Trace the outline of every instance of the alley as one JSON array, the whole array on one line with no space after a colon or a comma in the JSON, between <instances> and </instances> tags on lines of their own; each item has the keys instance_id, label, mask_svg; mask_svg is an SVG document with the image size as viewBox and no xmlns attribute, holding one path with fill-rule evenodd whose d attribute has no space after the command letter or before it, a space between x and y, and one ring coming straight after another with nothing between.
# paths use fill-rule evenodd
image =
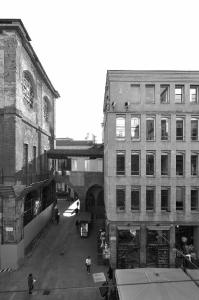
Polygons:
<instances>
[{"instance_id":1,"label":"alley","mask_svg":"<svg viewBox=\"0 0 199 300\"><path fill-rule=\"evenodd\" d=\"M75 216L69 217L64 217L63 212L67 209L68 205L65 200L58 200L58 206L61 213L60 224L50 224L46 229L30 254L26 258L22 267L17 271L5 273L0 273L0 299L4 300L42 299L46 297L49 299L62 299L95 300L102 299L98 288L101 283L95 283L93 279L93 273L106 272L106 267L97 265L96 230L96 223L92 228L90 237L81 239L79 233L75 225ZM27 277L29 273L33 273L34 277L37 279L34 291L32 295L28 295L27 290ZM92 259L92 271L89 276L85 270L85 259L88 254ZM1 291L7 291L5 293Z\"/></svg>"}]
</instances>

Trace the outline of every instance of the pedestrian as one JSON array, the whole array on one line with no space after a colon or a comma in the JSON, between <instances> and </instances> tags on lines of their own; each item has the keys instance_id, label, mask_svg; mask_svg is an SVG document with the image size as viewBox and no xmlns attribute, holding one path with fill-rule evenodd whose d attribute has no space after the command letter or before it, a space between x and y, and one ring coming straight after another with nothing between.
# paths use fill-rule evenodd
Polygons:
<instances>
[{"instance_id":1,"label":"pedestrian","mask_svg":"<svg viewBox=\"0 0 199 300\"><path fill-rule=\"evenodd\" d=\"M113 278L113 270L110 265L109 268L107 272L109 280L112 280Z\"/></svg>"},{"instance_id":2,"label":"pedestrian","mask_svg":"<svg viewBox=\"0 0 199 300\"><path fill-rule=\"evenodd\" d=\"M60 214L58 209L57 209L55 217L56 219L57 224L59 224L60 218Z\"/></svg>"},{"instance_id":3,"label":"pedestrian","mask_svg":"<svg viewBox=\"0 0 199 300\"><path fill-rule=\"evenodd\" d=\"M34 287L34 283L37 281L32 277L34 276L30 273L28 276L28 286L29 294L32 294L32 291Z\"/></svg>"},{"instance_id":4,"label":"pedestrian","mask_svg":"<svg viewBox=\"0 0 199 300\"><path fill-rule=\"evenodd\" d=\"M88 274L90 274L91 268L91 258L89 255L86 259L85 263L86 267L86 270Z\"/></svg>"}]
</instances>

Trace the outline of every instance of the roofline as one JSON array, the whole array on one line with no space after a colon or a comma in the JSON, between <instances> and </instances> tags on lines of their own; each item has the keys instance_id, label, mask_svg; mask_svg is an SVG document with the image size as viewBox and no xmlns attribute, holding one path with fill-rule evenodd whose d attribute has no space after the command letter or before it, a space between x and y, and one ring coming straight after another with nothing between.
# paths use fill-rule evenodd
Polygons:
<instances>
[{"instance_id":1,"label":"roofline","mask_svg":"<svg viewBox=\"0 0 199 300\"><path fill-rule=\"evenodd\" d=\"M7 30L16 30L17 32L20 36L22 40L23 45L37 70L53 94L55 98L59 98L60 97L59 93L55 89L45 71L42 65L33 48L30 42L32 40L31 39L21 19L0 19L0 30L4 29Z\"/></svg>"}]
</instances>

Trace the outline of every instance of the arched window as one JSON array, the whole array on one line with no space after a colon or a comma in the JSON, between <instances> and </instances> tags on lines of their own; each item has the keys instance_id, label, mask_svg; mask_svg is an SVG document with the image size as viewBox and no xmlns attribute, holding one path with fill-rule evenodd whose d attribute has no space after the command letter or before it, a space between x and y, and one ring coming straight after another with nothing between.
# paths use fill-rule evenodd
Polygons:
<instances>
[{"instance_id":1,"label":"arched window","mask_svg":"<svg viewBox=\"0 0 199 300\"><path fill-rule=\"evenodd\" d=\"M48 97L45 96L43 99L43 113L45 121L48 121L49 115L49 102Z\"/></svg>"},{"instance_id":2,"label":"arched window","mask_svg":"<svg viewBox=\"0 0 199 300\"><path fill-rule=\"evenodd\" d=\"M23 97L24 101L28 104L30 108L33 108L34 92L32 79L30 73L26 71L24 71L23 74L22 87Z\"/></svg>"}]
</instances>

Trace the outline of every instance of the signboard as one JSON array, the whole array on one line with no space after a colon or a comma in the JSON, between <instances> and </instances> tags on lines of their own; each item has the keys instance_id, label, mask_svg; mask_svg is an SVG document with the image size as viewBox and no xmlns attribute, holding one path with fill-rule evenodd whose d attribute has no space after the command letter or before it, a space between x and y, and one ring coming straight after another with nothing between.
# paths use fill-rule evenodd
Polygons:
<instances>
[{"instance_id":1,"label":"signboard","mask_svg":"<svg viewBox=\"0 0 199 300\"><path fill-rule=\"evenodd\" d=\"M93 273L93 278L95 283L100 282L105 282L106 280L106 278L103 272L99 272L101 273Z\"/></svg>"},{"instance_id":2,"label":"signboard","mask_svg":"<svg viewBox=\"0 0 199 300\"><path fill-rule=\"evenodd\" d=\"M13 232L14 230L14 228L12 227L5 227L5 231L9 232Z\"/></svg>"},{"instance_id":3,"label":"signboard","mask_svg":"<svg viewBox=\"0 0 199 300\"><path fill-rule=\"evenodd\" d=\"M167 266L169 265L169 252L168 248L158 248L158 255L157 259L158 261L158 265L162 265Z\"/></svg>"}]
</instances>

